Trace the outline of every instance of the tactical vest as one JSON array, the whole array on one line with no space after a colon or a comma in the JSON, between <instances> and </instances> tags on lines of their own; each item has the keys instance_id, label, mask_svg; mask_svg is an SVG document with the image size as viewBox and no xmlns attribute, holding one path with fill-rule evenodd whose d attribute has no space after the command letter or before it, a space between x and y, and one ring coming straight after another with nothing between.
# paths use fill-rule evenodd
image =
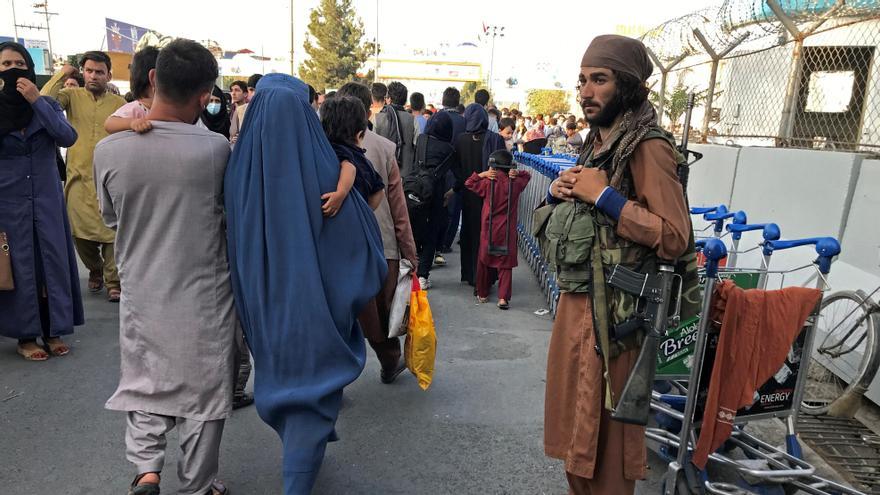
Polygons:
<instances>
[{"instance_id":1,"label":"tactical vest","mask_svg":"<svg viewBox=\"0 0 880 495\"><path fill-rule=\"evenodd\" d=\"M594 242L598 243L602 266L606 271L618 264L630 269L644 273L657 273L659 260L654 250L617 235L615 221L593 206L577 201L557 204L544 225L539 225L538 232L542 250L548 262L555 271L557 283L561 292L589 293L592 280L591 252ZM685 253L676 260L675 273L681 276L680 318L683 322L697 315L701 304L698 284L697 265L692 228ZM635 309L636 298L626 293L606 285L605 289L607 314L611 326L622 323L631 317ZM611 169L614 152L609 152L598 160L594 160L592 144L580 155L577 164L589 168ZM687 166L686 158L677 150L672 135L659 127L652 127L642 140L665 139L674 151L679 169ZM622 341L614 341L606 351L611 358L615 357L625 350L640 347L644 335L640 332ZM623 177L622 192L631 200L636 198L631 173L627 170Z\"/></svg>"}]
</instances>

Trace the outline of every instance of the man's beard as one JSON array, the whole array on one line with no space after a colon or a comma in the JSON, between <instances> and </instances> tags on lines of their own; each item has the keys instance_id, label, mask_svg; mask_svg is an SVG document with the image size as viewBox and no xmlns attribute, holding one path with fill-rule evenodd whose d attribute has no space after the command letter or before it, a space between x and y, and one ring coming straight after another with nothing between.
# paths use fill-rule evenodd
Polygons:
<instances>
[{"instance_id":1,"label":"man's beard","mask_svg":"<svg viewBox=\"0 0 880 495\"><path fill-rule=\"evenodd\" d=\"M107 91L107 87L106 84L97 83L93 82L88 82L85 86L89 91L96 95L100 95Z\"/></svg>"},{"instance_id":2,"label":"man's beard","mask_svg":"<svg viewBox=\"0 0 880 495\"><path fill-rule=\"evenodd\" d=\"M592 118L587 116L587 108L592 100L586 100L581 104L585 118L590 125L602 128L610 127L619 114L623 112L623 104L622 97L619 91L616 91L614 97Z\"/></svg>"}]
</instances>

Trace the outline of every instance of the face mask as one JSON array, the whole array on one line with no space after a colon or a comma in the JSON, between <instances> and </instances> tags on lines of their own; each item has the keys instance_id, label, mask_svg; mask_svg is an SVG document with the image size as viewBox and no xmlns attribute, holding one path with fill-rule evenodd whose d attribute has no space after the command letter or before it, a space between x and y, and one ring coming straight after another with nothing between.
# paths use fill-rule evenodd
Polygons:
<instances>
[{"instance_id":1,"label":"face mask","mask_svg":"<svg viewBox=\"0 0 880 495\"><path fill-rule=\"evenodd\" d=\"M216 115L219 113L221 106L220 107L221 104L216 102L212 102L207 104L206 109L209 115Z\"/></svg>"},{"instance_id":2,"label":"face mask","mask_svg":"<svg viewBox=\"0 0 880 495\"><path fill-rule=\"evenodd\" d=\"M21 99L25 99L17 90L16 86L18 78L27 78L30 72L25 69L16 68L13 68L0 72L0 92L4 93L7 97L15 98L20 97Z\"/></svg>"}]
</instances>

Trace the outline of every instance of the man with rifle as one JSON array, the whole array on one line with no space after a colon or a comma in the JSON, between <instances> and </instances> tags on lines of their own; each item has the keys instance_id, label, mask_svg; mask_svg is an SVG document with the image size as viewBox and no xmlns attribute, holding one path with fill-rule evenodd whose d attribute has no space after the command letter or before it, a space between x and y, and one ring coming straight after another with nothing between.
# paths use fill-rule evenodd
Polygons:
<instances>
[{"instance_id":1,"label":"man with rifle","mask_svg":"<svg viewBox=\"0 0 880 495\"><path fill-rule=\"evenodd\" d=\"M583 56L578 85L580 103L591 129L577 163L551 184L548 202L557 204L546 224L548 260L555 265L561 293L549 349L545 406L545 453L563 461L572 494L633 494L636 480L646 477L645 427L611 419L647 335L665 328L673 266L682 281L682 315L696 311L696 268L690 219L679 173L687 163L675 146L673 137L656 125L657 115L648 100L646 81L654 69L642 42L614 34L595 37ZM635 296L619 280L623 271L632 277L641 276L646 289ZM641 394L650 393L651 376L641 376ZM654 364L647 362L634 372L638 374ZM656 355L656 349L646 347L646 356ZM621 418L633 424L641 419Z\"/></svg>"}]
</instances>

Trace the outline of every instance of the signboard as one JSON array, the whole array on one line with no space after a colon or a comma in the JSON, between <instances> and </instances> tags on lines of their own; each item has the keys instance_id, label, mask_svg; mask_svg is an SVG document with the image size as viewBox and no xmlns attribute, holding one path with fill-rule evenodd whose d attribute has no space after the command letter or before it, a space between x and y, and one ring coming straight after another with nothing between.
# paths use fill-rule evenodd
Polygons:
<instances>
[{"instance_id":1,"label":"signboard","mask_svg":"<svg viewBox=\"0 0 880 495\"><path fill-rule=\"evenodd\" d=\"M135 53L135 48L139 39L151 29L134 25L108 18L105 18L107 47L109 52Z\"/></svg>"},{"instance_id":2,"label":"signboard","mask_svg":"<svg viewBox=\"0 0 880 495\"><path fill-rule=\"evenodd\" d=\"M660 343L658 353L657 379L661 381L665 377L677 377L689 375L691 370L693 349L695 345L699 323L699 316L698 316L681 323L677 328L668 330L666 336ZM731 279L739 287L745 289L753 289L758 287L759 273L750 272L720 273L720 279ZM701 279L701 284L705 283Z\"/></svg>"},{"instance_id":3,"label":"signboard","mask_svg":"<svg viewBox=\"0 0 880 495\"><path fill-rule=\"evenodd\" d=\"M26 48L34 62L35 70L35 74L41 75L48 74L47 68L48 58L48 42L43 40L30 40L19 37L18 42ZM16 41L14 37L0 36L0 42Z\"/></svg>"}]
</instances>

